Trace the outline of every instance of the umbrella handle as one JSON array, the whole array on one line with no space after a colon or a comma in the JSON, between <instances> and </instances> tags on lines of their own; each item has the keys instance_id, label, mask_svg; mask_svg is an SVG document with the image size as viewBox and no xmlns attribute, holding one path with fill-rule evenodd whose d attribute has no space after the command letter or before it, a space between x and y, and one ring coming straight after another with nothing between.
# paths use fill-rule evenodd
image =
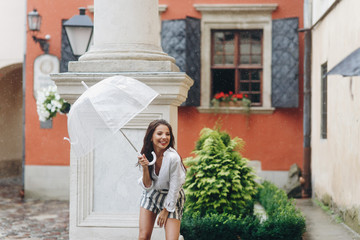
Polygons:
<instances>
[{"instance_id":1,"label":"umbrella handle","mask_svg":"<svg viewBox=\"0 0 360 240\"><path fill-rule=\"evenodd\" d=\"M153 150L151 153L153 155L153 159L150 163L149 161L149 166L154 165L156 161L156 155Z\"/></svg>"},{"instance_id":2,"label":"umbrella handle","mask_svg":"<svg viewBox=\"0 0 360 240\"><path fill-rule=\"evenodd\" d=\"M156 159L156 155L153 150L151 153L153 157L153 160L150 162L149 162L148 166L154 165L156 161L157 157ZM136 152L139 154L137 155L141 157L142 155L141 156L140 152Z\"/></svg>"}]
</instances>

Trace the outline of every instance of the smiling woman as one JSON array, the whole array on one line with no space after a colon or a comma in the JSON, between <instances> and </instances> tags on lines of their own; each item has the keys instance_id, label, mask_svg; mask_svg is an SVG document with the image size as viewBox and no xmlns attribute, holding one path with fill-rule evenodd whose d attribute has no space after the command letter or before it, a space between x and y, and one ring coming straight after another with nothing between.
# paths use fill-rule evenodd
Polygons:
<instances>
[{"instance_id":1,"label":"smiling woman","mask_svg":"<svg viewBox=\"0 0 360 240\"><path fill-rule=\"evenodd\" d=\"M139 163L142 167L143 171L143 175L139 180L139 185L144 189L141 199L140 217L139 226L139 239L150 239L155 221L156 217L158 216L157 224L161 227L165 227L166 239L178 239L180 232L180 226L185 200L185 195L182 186L185 181L185 168L179 155L174 148L174 137L171 125L163 119L157 120L150 123L144 138L144 144L141 152L142 156L139 159ZM152 157L151 152L154 151L157 159L155 165L149 167L149 161Z\"/></svg>"}]
</instances>

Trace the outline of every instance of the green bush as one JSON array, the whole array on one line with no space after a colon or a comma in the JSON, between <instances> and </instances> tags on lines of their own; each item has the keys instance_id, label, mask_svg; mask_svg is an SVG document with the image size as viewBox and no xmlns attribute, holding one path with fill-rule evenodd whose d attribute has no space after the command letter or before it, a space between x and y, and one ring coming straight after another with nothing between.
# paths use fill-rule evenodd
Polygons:
<instances>
[{"instance_id":1,"label":"green bush","mask_svg":"<svg viewBox=\"0 0 360 240\"><path fill-rule=\"evenodd\" d=\"M200 133L200 137L196 144L196 148L194 152L196 156L185 159L185 164L188 168L186 179L184 187L187 198L185 211L192 213L199 212L202 217L209 213L228 213L237 216L244 214L252 214L253 198L256 195L257 189L253 169L247 166L248 159L242 157L238 151L242 149L244 142L238 138L231 139L227 132L222 132L217 129L204 128Z\"/></svg>"},{"instance_id":2,"label":"green bush","mask_svg":"<svg viewBox=\"0 0 360 240\"><path fill-rule=\"evenodd\" d=\"M225 239L229 240L233 239L237 239L236 228L236 224L238 219L235 216L226 214L211 214L203 216L198 212L192 215L188 214L185 214L182 222L180 231L186 240L200 240L204 239L211 240Z\"/></svg>"},{"instance_id":3,"label":"green bush","mask_svg":"<svg viewBox=\"0 0 360 240\"><path fill-rule=\"evenodd\" d=\"M185 240L236 240L243 239L241 240L264 239L258 237L258 233L260 226L260 220L254 216L238 217L226 213L222 214L212 213L214 214L208 214L203 217L201 217L200 213L196 213L192 215L186 214L185 215L181 223L181 227L180 231L183 236Z\"/></svg>"},{"instance_id":4,"label":"green bush","mask_svg":"<svg viewBox=\"0 0 360 240\"><path fill-rule=\"evenodd\" d=\"M300 240L305 230L305 219L299 210L295 206L293 200L288 200L284 191L279 189L274 185L266 181L260 189L257 198L266 210L268 215L268 219L262 223L256 216L250 215L235 216L230 214L207 214L203 217L200 212L194 213L186 212L181 224L181 233L186 240L218 240L222 239L227 240L288 240Z\"/></svg>"},{"instance_id":5,"label":"green bush","mask_svg":"<svg viewBox=\"0 0 360 240\"><path fill-rule=\"evenodd\" d=\"M261 188L258 195L259 201L266 211L268 216L268 220L263 223L259 233L263 237L260 239L285 239L283 240L291 239L295 240L302 239L302 236L305 231L306 227L305 219L301 211L296 208L295 204L293 199L288 199L286 194L284 190L278 188L273 184L267 181L263 183L263 188Z\"/></svg>"}]
</instances>

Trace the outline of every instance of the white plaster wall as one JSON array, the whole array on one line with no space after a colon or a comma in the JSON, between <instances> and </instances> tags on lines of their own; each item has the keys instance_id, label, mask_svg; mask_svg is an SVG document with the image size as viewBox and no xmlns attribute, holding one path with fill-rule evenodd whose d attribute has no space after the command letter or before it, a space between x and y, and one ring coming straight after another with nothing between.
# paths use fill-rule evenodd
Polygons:
<instances>
[{"instance_id":1,"label":"white plaster wall","mask_svg":"<svg viewBox=\"0 0 360 240\"><path fill-rule=\"evenodd\" d=\"M312 14L313 24L315 24L324 14L336 1L337 0L311 0L313 3L313 10Z\"/></svg>"},{"instance_id":2,"label":"white plaster wall","mask_svg":"<svg viewBox=\"0 0 360 240\"><path fill-rule=\"evenodd\" d=\"M0 3L1 14L0 15L0 32L2 36L0 40L0 69L5 66L10 65L16 63L23 62L24 49L25 45L25 40L26 24L25 20L26 14L26 0L14 0L8 1L2 0Z\"/></svg>"},{"instance_id":3,"label":"white plaster wall","mask_svg":"<svg viewBox=\"0 0 360 240\"><path fill-rule=\"evenodd\" d=\"M25 186L26 198L41 199L47 200L48 199L65 200L69 200L70 173L69 166L45 166L29 165L25 165L25 174L24 178Z\"/></svg>"},{"instance_id":4,"label":"white plaster wall","mask_svg":"<svg viewBox=\"0 0 360 240\"><path fill-rule=\"evenodd\" d=\"M360 191L358 184L360 181L360 149L360 77L354 77L352 78L333 75L328 76L328 134L327 139L320 139L321 87L321 65L327 61L329 71L338 63L356 49L360 47L360 17L357 10L360 9L360 1L356 0L342 0L330 14L313 29L312 48L312 148L312 180L314 193L320 198L327 194L329 194L337 205L346 208L359 207Z\"/></svg>"}]
</instances>

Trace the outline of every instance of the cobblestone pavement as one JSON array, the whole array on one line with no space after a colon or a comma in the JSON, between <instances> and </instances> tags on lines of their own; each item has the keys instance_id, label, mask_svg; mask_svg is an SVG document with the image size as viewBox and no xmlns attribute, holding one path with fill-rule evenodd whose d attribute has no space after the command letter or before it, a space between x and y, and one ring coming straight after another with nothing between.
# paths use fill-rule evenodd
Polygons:
<instances>
[{"instance_id":1,"label":"cobblestone pavement","mask_svg":"<svg viewBox=\"0 0 360 240\"><path fill-rule=\"evenodd\" d=\"M55 201L23 200L21 197L21 183L19 179L13 179L0 179L0 240L4 239L8 240L17 239L46 240L69 240L69 205L68 201ZM297 205L307 218L307 231L302 240L360 240L360 236L344 225L336 223L310 199L297 199Z\"/></svg>"},{"instance_id":2,"label":"cobblestone pavement","mask_svg":"<svg viewBox=\"0 0 360 240\"><path fill-rule=\"evenodd\" d=\"M0 239L28 239L35 240L39 239L44 240L65 240L69 239L68 224L69 226L69 205L68 201L56 201L22 200L20 192L21 190L21 185L19 179L4 179L0 181Z\"/></svg>"}]
</instances>

